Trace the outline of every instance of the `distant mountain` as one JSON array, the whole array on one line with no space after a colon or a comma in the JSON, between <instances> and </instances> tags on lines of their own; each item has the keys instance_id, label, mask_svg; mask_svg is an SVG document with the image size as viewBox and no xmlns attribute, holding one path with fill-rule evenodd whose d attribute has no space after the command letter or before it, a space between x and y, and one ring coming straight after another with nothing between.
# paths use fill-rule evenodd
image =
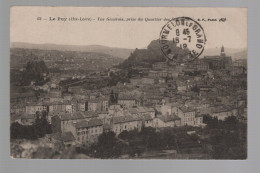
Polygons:
<instances>
[{"instance_id":1,"label":"distant mountain","mask_svg":"<svg viewBox=\"0 0 260 173\"><path fill-rule=\"evenodd\" d=\"M225 48L225 52L227 56L231 56L233 60L240 59L247 59L247 50L245 49L241 49L229 48ZM219 47L220 48L215 48L205 49L203 53L200 57L200 58L204 58L202 57L207 56L220 55L220 52L221 48Z\"/></svg>"},{"instance_id":2,"label":"distant mountain","mask_svg":"<svg viewBox=\"0 0 260 173\"><path fill-rule=\"evenodd\" d=\"M48 44L35 44L18 42L14 42L10 44L10 48L20 48L31 49L50 50L71 51L90 52L101 53L106 54L123 59L127 59L133 50L132 49L120 48L110 47L98 45L90 45L86 46L76 45L66 45Z\"/></svg>"}]
</instances>

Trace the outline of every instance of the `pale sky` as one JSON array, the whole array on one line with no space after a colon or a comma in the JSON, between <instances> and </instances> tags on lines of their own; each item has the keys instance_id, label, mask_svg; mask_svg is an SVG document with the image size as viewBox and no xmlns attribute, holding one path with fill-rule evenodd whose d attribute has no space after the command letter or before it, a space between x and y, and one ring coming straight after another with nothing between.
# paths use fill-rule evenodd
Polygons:
<instances>
[{"instance_id":1,"label":"pale sky","mask_svg":"<svg viewBox=\"0 0 260 173\"><path fill-rule=\"evenodd\" d=\"M230 48L247 48L247 8L199 8L147 7L60 7L12 7L10 17L10 42L43 43L74 45L101 45L113 47L130 48L145 48L151 41L159 38L160 31L167 21L156 21L150 22L130 21L132 22L120 21L115 22L109 21L98 22L98 17L103 18L113 18L117 17L130 18L164 18L189 17L196 20L200 18L208 19L209 18L215 19L226 18L226 22L199 22L204 29L207 38L207 42L205 48L213 48L223 46ZM84 21L68 21L69 17L86 18L90 17L94 19L90 22ZM49 21L49 17L58 17L67 18L67 21ZM48 20L37 21L37 17L41 17Z\"/></svg>"}]
</instances>

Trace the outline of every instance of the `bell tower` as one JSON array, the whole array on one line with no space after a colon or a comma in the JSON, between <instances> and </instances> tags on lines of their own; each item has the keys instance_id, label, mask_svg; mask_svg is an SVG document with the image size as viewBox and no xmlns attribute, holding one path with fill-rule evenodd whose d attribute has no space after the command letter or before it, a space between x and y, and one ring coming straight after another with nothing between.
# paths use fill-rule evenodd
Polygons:
<instances>
[{"instance_id":1,"label":"bell tower","mask_svg":"<svg viewBox=\"0 0 260 173\"><path fill-rule=\"evenodd\" d=\"M225 55L224 46L222 44L220 56L224 57Z\"/></svg>"}]
</instances>

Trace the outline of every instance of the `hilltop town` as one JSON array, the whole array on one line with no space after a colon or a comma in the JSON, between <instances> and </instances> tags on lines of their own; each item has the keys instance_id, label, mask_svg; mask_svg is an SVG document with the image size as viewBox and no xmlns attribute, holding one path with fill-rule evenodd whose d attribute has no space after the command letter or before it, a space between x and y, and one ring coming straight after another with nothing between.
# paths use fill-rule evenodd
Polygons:
<instances>
[{"instance_id":1,"label":"hilltop town","mask_svg":"<svg viewBox=\"0 0 260 173\"><path fill-rule=\"evenodd\" d=\"M219 55L201 57L191 62L184 64L178 64L164 58L150 45L149 49L140 50L136 49L125 62L124 60L104 54L82 52L18 49L11 51L11 56L17 57L11 60L11 97L10 101L11 131L11 145L18 142L20 146L38 140L43 142L30 144L36 146L45 143L52 149L60 145L67 151L74 147L78 153L84 153L86 157L94 157L103 158L110 146L112 152L107 154L105 158L149 158L149 154L155 151L169 150L170 158L217 158L215 147L211 142L210 131L221 127L224 134L239 134L239 145L246 151L246 137L241 137L242 132L235 133L239 126L247 125L247 59L241 59L233 60L231 56L226 55L224 45L219 51ZM13 157L33 157L23 154L22 150L17 152L13 146ZM112 154L113 146L127 148L128 153L123 149ZM23 56L28 61L19 61L17 56ZM152 158L163 154L153 153ZM117 142L108 143L112 139ZM235 128L227 130L228 126ZM108 141L102 144L102 139ZM235 150L226 152L237 152ZM141 153L147 151L146 155ZM219 127L214 126L215 122Z\"/></svg>"}]
</instances>

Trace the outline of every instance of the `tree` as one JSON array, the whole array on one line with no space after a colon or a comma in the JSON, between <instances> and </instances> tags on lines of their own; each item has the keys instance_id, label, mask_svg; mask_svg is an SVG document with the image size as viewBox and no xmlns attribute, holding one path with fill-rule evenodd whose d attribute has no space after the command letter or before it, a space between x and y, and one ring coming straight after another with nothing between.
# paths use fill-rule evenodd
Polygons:
<instances>
[{"instance_id":1,"label":"tree","mask_svg":"<svg viewBox=\"0 0 260 173\"><path fill-rule=\"evenodd\" d=\"M165 139L162 137L164 136L162 136L157 133L156 133L152 135L150 135L148 136L147 145L148 143L147 147L150 149L158 149L163 148L167 145Z\"/></svg>"},{"instance_id":2,"label":"tree","mask_svg":"<svg viewBox=\"0 0 260 173\"><path fill-rule=\"evenodd\" d=\"M116 134L113 132L105 132L99 136L98 139L98 145L103 146L108 148L112 148L115 144L117 139L115 137Z\"/></svg>"},{"instance_id":3,"label":"tree","mask_svg":"<svg viewBox=\"0 0 260 173\"><path fill-rule=\"evenodd\" d=\"M176 141L177 137L173 130L174 129L167 129L165 130L160 132L159 135L162 136L164 141L165 141L165 145L168 147L175 147L176 145Z\"/></svg>"},{"instance_id":4,"label":"tree","mask_svg":"<svg viewBox=\"0 0 260 173\"><path fill-rule=\"evenodd\" d=\"M225 125L226 124L232 125L230 124L234 125L238 123L238 121L236 117L234 116L231 116L227 117L224 121Z\"/></svg>"},{"instance_id":5,"label":"tree","mask_svg":"<svg viewBox=\"0 0 260 173\"><path fill-rule=\"evenodd\" d=\"M203 123L207 124L207 127L210 128L217 128L219 124L219 119L218 121L217 117L213 117L213 119L210 115L206 114L207 115L203 115Z\"/></svg>"},{"instance_id":6,"label":"tree","mask_svg":"<svg viewBox=\"0 0 260 173\"><path fill-rule=\"evenodd\" d=\"M125 140L130 141L138 137L139 134L137 130L135 129L136 130L127 131L125 130L121 132L118 136L118 138Z\"/></svg>"},{"instance_id":7,"label":"tree","mask_svg":"<svg viewBox=\"0 0 260 173\"><path fill-rule=\"evenodd\" d=\"M118 95L117 94L113 92L113 89L110 94L110 103L112 104L116 104L117 103Z\"/></svg>"},{"instance_id":8,"label":"tree","mask_svg":"<svg viewBox=\"0 0 260 173\"><path fill-rule=\"evenodd\" d=\"M105 132L99 136L98 139L98 143L93 145L92 146L92 151L96 151L92 153L97 157L103 158L107 158L116 157L120 155L120 153L121 149L117 148L116 145L118 141L115 136L115 133L113 132Z\"/></svg>"},{"instance_id":9,"label":"tree","mask_svg":"<svg viewBox=\"0 0 260 173\"><path fill-rule=\"evenodd\" d=\"M42 137L43 137L47 134L53 133L52 132L51 126L48 122L46 118L47 115L48 114L43 112L42 116L40 118L40 113L38 112L36 112L36 120L34 124L25 126L20 124L16 122L11 124L11 130L10 128L11 134L11 138L14 139L36 139Z\"/></svg>"},{"instance_id":10,"label":"tree","mask_svg":"<svg viewBox=\"0 0 260 173\"><path fill-rule=\"evenodd\" d=\"M128 138L129 132L126 130L122 131L118 136L118 138L125 140L129 139Z\"/></svg>"}]
</instances>

